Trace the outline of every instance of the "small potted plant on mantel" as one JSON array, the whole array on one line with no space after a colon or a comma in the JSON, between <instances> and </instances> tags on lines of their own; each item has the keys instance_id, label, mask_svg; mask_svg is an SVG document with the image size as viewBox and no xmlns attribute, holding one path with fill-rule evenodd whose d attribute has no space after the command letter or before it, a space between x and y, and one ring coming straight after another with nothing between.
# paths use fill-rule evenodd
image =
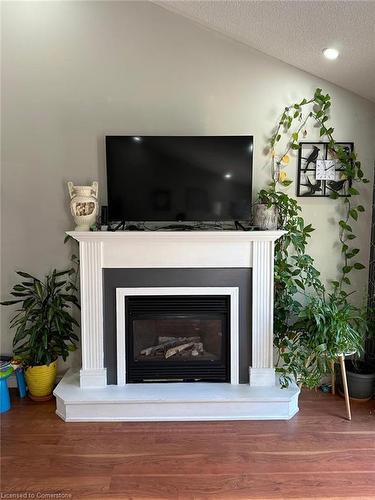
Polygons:
<instances>
[{"instance_id":1,"label":"small potted plant on mantel","mask_svg":"<svg viewBox=\"0 0 375 500\"><path fill-rule=\"evenodd\" d=\"M274 198L270 192L264 189L259 192L257 201L253 206L253 224L257 227L262 230L276 230L278 227L278 217L279 215L277 206Z\"/></svg>"},{"instance_id":2,"label":"small potted plant on mantel","mask_svg":"<svg viewBox=\"0 0 375 500\"><path fill-rule=\"evenodd\" d=\"M57 371L57 359L60 355L65 361L71 351L76 350L76 343L79 339L73 329L79 324L72 315L72 306L79 308L76 284L69 278L76 273L73 268L68 270L59 272L55 270L42 280L24 272L16 273L25 280L13 287L11 294L15 299L1 302L2 305L12 305L19 304L20 308L15 311L10 323L11 328L15 328L16 332L13 341L14 353L16 357L22 360L30 398L37 401L43 401L52 398L52 391L55 384Z\"/></svg>"}]
</instances>

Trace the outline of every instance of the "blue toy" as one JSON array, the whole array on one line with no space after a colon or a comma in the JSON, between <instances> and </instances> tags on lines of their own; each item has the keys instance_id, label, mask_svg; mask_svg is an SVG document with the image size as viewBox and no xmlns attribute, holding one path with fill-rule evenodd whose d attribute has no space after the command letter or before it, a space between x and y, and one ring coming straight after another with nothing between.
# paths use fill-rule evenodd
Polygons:
<instances>
[{"instance_id":1,"label":"blue toy","mask_svg":"<svg viewBox=\"0 0 375 500\"><path fill-rule=\"evenodd\" d=\"M11 374L15 371L20 399L26 397L26 387L24 375L23 370L21 366L18 366L15 370L10 363L6 363L5 366L3 365L0 370L0 413L7 412L11 407L10 396L7 381Z\"/></svg>"},{"instance_id":2,"label":"blue toy","mask_svg":"<svg viewBox=\"0 0 375 500\"><path fill-rule=\"evenodd\" d=\"M11 366L4 371L0 371L0 414L9 410L11 406L10 401L9 388L8 390L7 380L9 377L13 372L13 368Z\"/></svg>"}]
</instances>

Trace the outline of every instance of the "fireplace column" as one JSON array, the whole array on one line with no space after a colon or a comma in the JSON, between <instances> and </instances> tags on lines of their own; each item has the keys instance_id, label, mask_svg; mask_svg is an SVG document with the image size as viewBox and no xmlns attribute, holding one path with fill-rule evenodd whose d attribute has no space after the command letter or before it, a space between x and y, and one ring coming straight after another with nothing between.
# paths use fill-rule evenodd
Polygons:
<instances>
[{"instance_id":1,"label":"fireplace column","mask_svg":"<svg viewBox=\"0 0 375 500\"><path fill-rule=\"evenodd\" d=\"M275 385L275 371L273 363L273 336L274 280L273 276L274 268L274 241L269 240L263 241L253 241L253 281L252 304L252 365L250 368L250 386L271 386Z\"/></svg>"},{"instance_id":2,"label":"fireplace column","mask_svg":"<svg viewBox=\"0 0 375 500\"><path fill-rule=\"evenodd\" d=\"M106 386L106 370L104 366L103 331L103 312L102 269L102 241L81 241L79 245L80 251L80 278L81 300L81 337L82 359L82 368L80 372L80 386L83 388L98 388Z\"/></svg>"}]
</instances>

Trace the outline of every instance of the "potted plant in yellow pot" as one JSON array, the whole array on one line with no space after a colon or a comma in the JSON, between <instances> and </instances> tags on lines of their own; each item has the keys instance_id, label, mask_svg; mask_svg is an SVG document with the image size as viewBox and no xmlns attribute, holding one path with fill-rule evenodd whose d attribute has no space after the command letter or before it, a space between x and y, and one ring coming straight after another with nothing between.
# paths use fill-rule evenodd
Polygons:
<instances>
[{"instance_id":1,"label":"potted plant in yellow pot","mask_svg":"<svg viewBox=\"0 0 375 500\"><path fill-rule=\"evenodd\" d=\"M72 315L72 306L79 308L76 285L70 278L75 272L74 268L64 271L54 271L41 280L24 272L16 273L26 280L13 287L11 294L16 298L12 300L1 302L2 305L10 305L19 304L20 308L15 311L10 323L11 328L15 328L16 332L13 342L14 354L23 360L25 375L30 397L35 400L45 400L52 397L52 391L55 384L57 371L57 360L59 356L66 360L70 352L76 349L76 344L79 339L73 329L79 324Z\"/></svg>"}]
</instances>

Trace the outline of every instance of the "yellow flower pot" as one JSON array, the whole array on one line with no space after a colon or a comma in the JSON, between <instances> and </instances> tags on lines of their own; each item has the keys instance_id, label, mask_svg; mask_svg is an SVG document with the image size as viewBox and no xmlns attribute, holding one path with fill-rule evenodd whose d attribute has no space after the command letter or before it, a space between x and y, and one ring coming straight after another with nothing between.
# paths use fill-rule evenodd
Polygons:
<instances>
[{"instance_id":1,"label":"yellow flower pot","mask_svg":"<svg viewBox=\"0 0 375 500\"><path fill-rule=\"evenodd\" d=\"M39 400L39 398L44 399L52 397L52 391L54 387L56 379L57 371L57 360L56 360L48 365L36 366L28 367L25 372L26 383L28 387L29 392L29 396L33 399Z\"/></svg>"}]
</instances>

